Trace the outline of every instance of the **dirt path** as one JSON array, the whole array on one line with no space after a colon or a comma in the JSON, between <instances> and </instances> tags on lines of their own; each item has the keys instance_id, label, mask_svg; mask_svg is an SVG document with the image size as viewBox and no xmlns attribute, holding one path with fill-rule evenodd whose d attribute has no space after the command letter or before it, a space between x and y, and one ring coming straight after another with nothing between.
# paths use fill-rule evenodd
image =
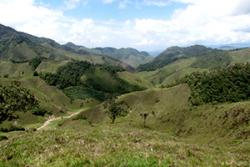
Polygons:
<instances>
[{"instance_id":1,"label":"dirt path","mask_svg":"<svg viewBox=\"0 0 250 167\"><path fill-rule=\"evenodd\" d=\"M85 110L79 110L79 111L69 114L71 115L66 116L54 117L55 116L49 117L49 118L46 122L42 123L44 124L38 128L37 129L38 131L43 129L47 127L51 122L63 119L68 119L73 117L79 114L83 111Z\"/></svg>"}]
</instances>

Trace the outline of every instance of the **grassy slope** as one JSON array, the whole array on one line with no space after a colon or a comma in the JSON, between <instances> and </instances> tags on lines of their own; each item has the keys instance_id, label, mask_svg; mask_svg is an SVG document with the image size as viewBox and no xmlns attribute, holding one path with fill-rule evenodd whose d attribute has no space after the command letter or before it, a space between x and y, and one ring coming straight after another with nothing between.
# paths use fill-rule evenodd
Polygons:
<instances>
[{"instance_id":1,"label":"grassy slope","mask_svg":"<svg viewBox=\"0 0 250 167\"><path fill-rule=\"evenodd\" d=\"M135 75L137 75L142 77L146 80L150 81L153 85L157 86L164 85L172 84L177 80L183 77L187 74L189 74L195 71L201 71L205 69L194 68L190 66L195 62L196 58L190 58L188 59L181 59L162 68L154 71L146 72L141 72Z\"/></svg>"},{"instance_id":2,"label":"grassy slope","mask_svg":"<svg viewBox=\"0 0 250 167\"><path fill-rule=\"evenodd\" d=\"M55 73L56 71L59 67L64 65L69 62L68 60L62 61L57 61L49 60L51 61L46 60L48 61L42 61L42 63L37 67L36 71L40 73L40 72L44 72Z\"/></svg>"},{"instance_id":3,"label":"grassy slope","mask_svg":"<svg viewBox=\"0 0 250 167\"><path fill-rule=\"evenodd\" d=\"M122 72L118 73L119 77L124 80L132 84L140 86L146 88L152 88L153 86L152 82L151 84L150 82L139 75L135 74L137 73L132 73L128 72L124 71L126 72Z\"/></svg>"},{"instance_id":4,"label":"grassy slope","mask_svg":"<svg viewBox=\"0 0 250 167\"><path fill-rule=\"evenodd\" d=\"M234 103L213 105L206 105L195 107L190 106L188 100L190 93L190 91L187 85L180 85L171 88L159 89L151 89L144 91L135 92L120 96L119 99L128 103L131 109L129 115L123 118L118 118L118 122L124 122L128 123L132 126L137 128L142 126L142 118L140 117L140 113L148 113L147 125L152 129L159 130L180 136L194 136L199 135L202 139L204 134L210 136L210 137L204 137L208 141L213 140L211 137L220 137L239 138L249 137L249 132L250 128L248 124L250 113L250 101ZM100 105L95 108L82 113L82 117L86 117L93 122L104 122L109 121L106 116L101 105Z\"/></svg>"},{"instance_id":5,"label":"grassy slope","mask_svg":"<svg viewBox=\"0 0 250 167\"><path fill-rule=\"evenodd\" d=\"M32 166L125 166L137 167L155 166L248 166L250 158L250 141L246 134L250 129L248 124L238 121L244 114L235 115L235 109L241 108L250 109L250 102L244 102L216 105L217 106L207 105L194 108L189 106L188 99L190 91L186 85L180 85L175 87L166 89L154 89L138 92L131 93L120 97L119 100L124 100L132 107L128 117L118 118L115 125L111 125L100 107L86 111L80 117L59 121L55 126L58 130L53 130L34 132L31 134L19 133L8 134L9 140L0 142L0 165L13 166L23 166L24 164ZM142 121L139 114L143 112L150 113L147 123L148 128L143 128ZM91 124L83 115L93 117L90 119L97 119L98 124ZM155 112L154 116L151 111Z\"/></svg>"},{"instance_id":6,"label":"grassy slope","mask_svg":"<svg viewBox=\"0 0 250 167\"><path fill-rule=\"evenodd\" d=\"M0 61L0 76L2 76L2 77L7 74L8 75L10 76L8 77L18 77L31 76L33 73L31 67L27 64L29 63L12 63L8 61ZM22 73L23 71L23 75Z\"/></svg>"},{"instance_id":7,"label":"grassy slope","mask_svg":"<svg viewBox=\"0 0 250 167\"><path fill-rule=\"evenodd\" d=\"M79 107L79 104L72 104L70 103L70 99L63 94L63 92L56 88L48 85L42 80L38 77L27 77L19 79L15 78L9 78L7 79L1 78L0 81L3 84L10 84L12 80L13 81L17 80L21 82L21 86L28 89L39 101L42 107L56 114L57 112L57 114L62 111L66 112L67 111L71 108L75 108Z\"/></svg>"},{"instance_id":8,"label":"grassy slope","mask_svg":"<svg viewBox=\"0 0 250 167\"><path fill-rule=\"evenodd\" d=\"M233 62L236 63L242 63L249 62L250 60L250 48L246 48L248 49L244 49L233 51L230 52L230 56L233 58Z\"/></svg>"}]
</instances>

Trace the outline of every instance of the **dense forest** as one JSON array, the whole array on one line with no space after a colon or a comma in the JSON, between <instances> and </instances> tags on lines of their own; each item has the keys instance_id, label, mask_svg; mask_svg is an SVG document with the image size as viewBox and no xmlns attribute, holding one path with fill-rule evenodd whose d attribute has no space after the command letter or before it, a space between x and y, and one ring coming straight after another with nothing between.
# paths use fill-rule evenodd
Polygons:
<instances>
[{"instance_id":1,"label":"dense forest","mask_svg":"<svg viewBox=\"0 0 250 167\"><path fill-rule=\"evenodd\" d=\"M39 103L33 95L29 93L27 89L20 87L20 83L16 81L9 86L6 86L0 85L0 112L1 110L0 119L0 123L3 121L18 118L18 112L25 112L30 111L35 115L43 115L47 112L46 111L40 108Z\"/></svg>"},{"instance_id":2,"label":"dense forest","mask_svg":"<svg viewBox=\"0 0 250 167\"><path fill-rule=\"evenodd\" d=\"M235 102L248 99L250 98L250 64L248 63L246 64L237 64L225 67L226 68L220 68L214 69L208 72L196 72L189 75L185 77L185 81L190 87L192 92L191 95L190 100L193 105L198 105L206 103L230 102Z\"/></svg>"}]
</instances>

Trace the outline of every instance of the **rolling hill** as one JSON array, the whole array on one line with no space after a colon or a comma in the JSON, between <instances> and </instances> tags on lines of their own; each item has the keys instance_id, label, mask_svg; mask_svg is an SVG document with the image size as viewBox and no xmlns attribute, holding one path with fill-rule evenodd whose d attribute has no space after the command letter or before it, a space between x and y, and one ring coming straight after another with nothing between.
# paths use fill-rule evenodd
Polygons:
<instances>
[{"instance_id":1,"label":"rolling hill","mask_svg":"<svg viewBox=\"0 0 250 167\"><path fill-rule=\"evenodd\" d=\"M250 110L249 91L250 65L245 63L250 61L250 48L225 51L213 49L198 45L187 47L170 47L153 60L143 65L138 65L143 61L148 62L149 54L132 49L97 48L91 49L71 43L61 45L50 39L40 38L0 25L0 106L1 112L8 110L11 114L19 112L15 117L4 118L0 125L0 166L122 166L126 167L145 166L250 166ZM111 124L110 115L111 111L118 113L122 111L118 104L126 104L128 108L124 113L117 115L115 123ZM181 80L188 74L192 74L188 81ZM139 72L129 65L138 66ZM202 103L193 103L193 100L197 100ZM108 108L111 103L115 108ZM235 63L243 63L234 66Z\"/></svg>"}]
</instances>

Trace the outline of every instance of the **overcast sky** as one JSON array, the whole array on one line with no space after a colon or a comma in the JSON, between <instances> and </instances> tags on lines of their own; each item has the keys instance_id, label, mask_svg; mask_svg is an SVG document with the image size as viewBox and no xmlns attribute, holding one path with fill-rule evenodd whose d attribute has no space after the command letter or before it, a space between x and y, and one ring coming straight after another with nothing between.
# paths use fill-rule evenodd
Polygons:
<instances>
[{"instance_id":1,"label":"overcast sky","mask_svg":"<svg viewBox=\"0 0 250 167\"><path fill-rule=\"evenodd\" d=\"M174 45L178 45L182 46L196 44L212 45L250 42L250 0L0 0L0 23L14 28L20 31L26 32L35 35L51 38L62 44L70 41L79 45L83 45L89 47L104 47L108 46L115 47L133 47L142 50L152 51L153 50L161 50Z\"/></svg>"}]
</instances>

